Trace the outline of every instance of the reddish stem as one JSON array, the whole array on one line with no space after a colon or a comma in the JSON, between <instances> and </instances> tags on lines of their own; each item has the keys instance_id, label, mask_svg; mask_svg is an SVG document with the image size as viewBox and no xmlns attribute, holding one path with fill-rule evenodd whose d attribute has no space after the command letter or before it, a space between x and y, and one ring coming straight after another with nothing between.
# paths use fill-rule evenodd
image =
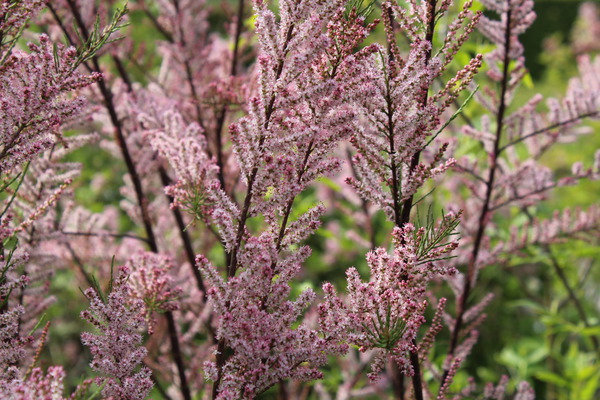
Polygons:
<instances>
[{"instance_id":1,"label":"reddish stem","mask_svg":"<svg viewBox=\"0 0 600 400\"><path fill-rule=\"evenodd\" d=\"M488 179L486 182L486 193L479 219L479 224L468 266L466 281L461 295L458 300L457 311L457 316L452 331L448 356L453 356L458 344L460 333L464 322L463 318L467 308L468 298L472 290L473 280L477 266L477 260L486 228L489 220L492 195L493 193L498 158L502 150L500 143L502 132L504 125L504 120L507 106L506 101L506 94L508 89L509 77L511 25L511 17L510 0L507 0L508 8L506 20L505 41L503 60L503 72L501 86L500 102L496 117L497 125L493 151L491 155ZM450 371L445 369L440 384L440 389L443 387Z\"/></svg>"}]
</instances>

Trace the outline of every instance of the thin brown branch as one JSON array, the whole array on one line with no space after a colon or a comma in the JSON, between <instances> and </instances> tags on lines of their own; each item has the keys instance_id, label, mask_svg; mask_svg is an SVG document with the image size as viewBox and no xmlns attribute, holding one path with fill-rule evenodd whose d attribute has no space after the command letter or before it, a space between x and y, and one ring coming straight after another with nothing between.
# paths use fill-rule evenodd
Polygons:
<instances>
[{"instance_id":1,"label":"thin brown branch","mask_svg":"<svg viewBox=\"0 0 600 400\"><path fill-rule=\"evenodd\" d=\"M125 138L120 119L118 117L113 99L113 94L104 81L100 80L98 84L101 93L112 124L114 128L115 139L120 149L133 185L147 238L147 242L150 249L153 253L158 253L158 247L151 220L147 207L148 202L144 194L140 178L128 148ZM164 313L169 325L171 348L171 352L179 373L182 394L185 400L191 400L191 396L190 389L185 374L185 369L183 363L183 359L177 335L176 327L171 325L175 323L171 311ZM81 33L85 41L89 36L89 32L86 25L81 16L74 0L67 0L72 14ZM92 59L93 66L96 71L101 71L98 58L95 55ZM66 35L68 31L64 31Z\"/></svg>"},{"instance_id":2,"label":"thin brown branch","mask_svg":"<svg viewBox=\"0 0 600 400\"><path fill-rule=\"evenodd\" d=\"M505 23L505 29L503 63L503 67L500 98L496 118L497 124L493 152L490 157L491 159L488 178L486 184L486 194L479 218L478 229L474 241L471 255L468 266L467 275L462 294L457 300L457 314L454 325L451 331L451 337L448 355L453 356L458 345L459 337L462 328L464 315L467 309L468 298L471 292L473 281L477 266L477 260L489 218L490 209L495 180L495 176L498 166L497 162L500 154L500 143L504 127L507 104L507 94L509 83L509 70L511 45L511 9L509 2ZM450 371L445 369L440 384L440 391L441 391Z\"/></svg>"},{"instance_id":3,"label":"thin brown branch","mask_svg":"<svg viewBox=\"0 0 600 400\"><path fill-rule=\"evenodd\" d=\"M238 268L238 254L241 248L252 201L253 193L253 186L258 175L259 167L255 166L252 170L248 180L246 194L241 214L238 223L235 242L234 246L231 252L227 269L227 278L234 277ZM216 399L222 375L222 369L226 360L226 353L225 355L226 345L224 339L220 339L217 348L216 365L218 372L218 376L213 385L212 396ZM286 37L283 47L283 56L277 66L275 73L275 80L279 79L283 71L287 47L292 37L294 29L293 23L286 33ZM266 107L265 114L264 132L268 132L269 125L272 115L275 110L275 103L276 97L274 93ZM258 148L262 148L266 139L265 135L261 135L258 144ZM226 307L230 306L226 303Z\"/></svg>"},{"instance_id":4,"label":"thin brown branch","mask_svg":"<svg viewBox=\"0 0 600 400\"><path fill-rule=\"evenodd\" d=\"M173 37L171 33L166 30L158 20L147 7L144 2L141 3L143 3L142 7L143 7L144 14L148 17L154 26L157 30L159 32L164 36L167 41L172 42L173 42Z\"/></svg>"},{"instance_id":5,"label":"thin brown branch","mask_svg":"<svg viewBox=\"0 0 600 400\"><path fill-rule=\"evenodd\" d=\"M499 153L501 153L508 148L513 146L526 140L532 137L542 134L547 133L555 129L580 121L580 120L598 115L599 114L598 110L593 112L585 113L577 116L570 119L558 122L548 126L529 133L525 134L521 136L517 139L498 148Z\"/></svg>"},{"instance_id":6,"label":"thin brown branch","mask_svg":"<svg viewBox=\"0 0 600 400\"><path fill-rule=\"evenodd\" d=\"M61 234L72 236L98 237L108 237L121 239L122 238L128 238L138 240L148 244L148 240L146 238L131 234L125 234L105 232L91 232L69 231L64 231L60 231Z\"/></svg>"},{"instance_id":7,"label":"thin brown branch","mask_svg":"<svg viewBox=\"0 0 600 400\"><path fill-rule=\"evenodd\" d=\"M590 328L591 326L584 308L575 291L571 286L565 273L563 268L559 263L550 246L545 244L544 249L550 260L552 266L559 279L567 291L569 298L575 307L579 315L579 316L585 327ZM596 335L591 335L590 339L596 353L600 355L600 343Z\"/></svg>"},{"instance_id":8,"label":"thin brown branch","mask_svg":"<svg viewBox=\"0 0 600 400\"><path fill-rule=\"evenodd\" d=\"M219 167L218 178L222 188L227 193L227 189L225 183L225 172L224 170L225 164L222 139L224 126L228 109L227 104L224 104L218 114L215 132L215 141L217 160L217 166ZM239 58L239 48L241 35L243 27L244 5L244 0L239 0L238 5L238 9L234 35L232 59L230 74L232 77L236 75Z\"/></svg>"},{"instance_id":9,"label":"thin brown branch","mask_svg":"<svg viewBox=\"0 0 600 400\"><path fill-rule=\"evenodd\" d=\"M402 205L401 211L396 199L400 194L398 190L399 185L398 178L395 173L396 168L392 164L393 170L394 209L395 221L396 225L401 228L410 221L410 215L414 199L414 196L410 196ZM416 400L423 400L423 386L418 351L411 351L409 356L413 371L412 379L414 394ZM433 37L435 29L437 0L427 0L427 15L425 40L433 44ZM417 151L413 156L411 160L410 170L413 171L418 166L421 152ZM427 105L429 92L425 91L423 97L420 101L421 106ZM432 55L430 47L425 56L425 62L428 63ZM416 350L418 347L415 338L411 341ZM404 396L404 393L396 393L397 397ZM394 153L391 145L390 149L392 156ZM389 141L393 143L393 136ZM391 115L389 117L391 122Z\"/></svg>"}]
</instances>

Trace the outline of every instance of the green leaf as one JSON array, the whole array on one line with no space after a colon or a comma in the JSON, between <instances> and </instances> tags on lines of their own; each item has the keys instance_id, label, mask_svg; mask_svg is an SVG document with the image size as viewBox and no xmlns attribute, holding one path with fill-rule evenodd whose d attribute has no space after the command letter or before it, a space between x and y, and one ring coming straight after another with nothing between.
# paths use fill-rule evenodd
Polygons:
<instances>
[{"instance_id":1,"label":"green leaf","mask_svg":"<svg viewBox=\"0 0 600 400\"><path fill-rule=\"evenodd\" d=\"M565 379L558 375L552 372L548 371L539 371L534 374L536 378L545 382L551 383L557 386L565 388L569 386L569 382Z\"/></svg>"},{"instance_id":2,"label":"green leaf","mask_svg":"<svg viewBox=\"0 0 600 400\"><path fill-rule=\"evenodd\" d=\"M596 373L595 377L590 377L586 382L585 380L583 387L581 391L582 400L590 399L590 400L594 399L600 385L600 373Z\"/></svg>"},{"instance_id":3,"label":"green leaf","mask_svg":"<svg viewBox=\"0 0 600 400\"><path fill-rule=\"evenodd\" d=\"M322 183L329 188L335 191L336 192L340 192L341 190L341 186L336 182L329 178L325 177L322 177L317 180L321 183Z\"/></svg>"},{"instance_id":4,"label":"green leaf","mask_svg":"<svg viewBox=\"0 0 600 400\"><path fill-rule=\"evenodd\" d=\"M585 327L579 330L579 333L584 336L588 337L592 336L596 336L596 335L600 336L600 326L591 326L589 327Z\"/></svg>"},{"instance_id":5,"label":"green leaf","mask_svg":"<svg viewBox=\"0 0 600 400\"><path fill-rule=\"evenodd\" d=\"M428 147L439 134L455 119L461 114L463 113L464 109L470 102L473 98L475 94L479 89L479 85L477 85L475 89L471 92L467 98L461 105L445 123L438 130L428 141L424 147Z\"/></svg>"},{"instance_id":6,"label":"green leaf","mask_svg":"<svg viewBox=\"0 0 600 400\"><path fill-rule=\"evenodd\" d=\"M525 87L529 89L533 89L535 85L534 84L532 77L530 73L526 73L523 77L522 81L521 81Z\"/></svg>"},{"instance_id":7,"label":"green leaf","mask_svg":"<svg viewBox=\"0 0 600 400\"><path fill-rule=\"evenodd\" d=\"M517 300L507 303L508 306L512 308L516 308L521 307L530 309L540 314L544 314L547 312L545 307L535 302L530 300L523 299L521 300Z\"/></svg>"}]
</instances>

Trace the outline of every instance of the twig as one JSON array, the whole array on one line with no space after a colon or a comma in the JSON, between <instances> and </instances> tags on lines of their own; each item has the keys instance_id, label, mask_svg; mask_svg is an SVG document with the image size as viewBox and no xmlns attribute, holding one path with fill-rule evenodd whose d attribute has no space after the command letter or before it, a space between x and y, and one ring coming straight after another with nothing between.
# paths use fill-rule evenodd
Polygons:
<instances>
[{"instance_id":1,"label":"twig","mask_svg":"<svg viewBox=\"0 0 600 400\"><path fill-rule=\"evenodd\" d=\"M593 112L585 113L564 121L559 122L521 136L517 139L503 146L498 149L499 154L508 148L526 140L527 139L537 135L546 133L552 130L578 121L582 119L595 116L599 114L598 110Z\"/></svg>"},{"instance_id":2,"label":"twig","mask_svg":"<svg viewBox=\"0 0 600 400\"><path fill-rule=\"evenodd\" d=\"M64 231L60 231L61 234L72 236L100 237L123 238L129 238L141 241L148 243L148 239L140 236L129 234L122 234L106 232L94 232Z\"/></svg>"},{"instance_id":3,"label":"twig","mask_svg":"<svg viewBox=\"0 0 600 400\"><path fill-rule=\"evenodd\" d=\"M467 275L462 293L458 301L457 310L457 314L454 325L451 332L451 337L448 355L453 356L458 344L459 336L464 322L463 320L467 307L468 298L472 289L473 279L477 265L477 260L484 235L487 226L495 180L498 158L500 154L500 142L504 125L504 121L507 104L506 94L508 89L509 79L509 70L511 45L511 23L512 11L509 4L506 16L505 25L506 28L504 42L503 69L501 87L500 102L496 116L497 126L493 150L486 187L486 193L479 219L479 224L473 245L473 249L468 266ZM440 385L440 394L450 370L445 368Z\"/></svg>"},{"instance_id":4,"label":"twig","mask_svg":"<svg viewBox=\"0 0 600 400\"><path fill-rule=\"evenodd\" d=\"M548 255L551 262L551 264L559 279L567 291L570 299L577 311L581 320L586 328L591 327L584 309L574 290L571 286L564 272L563 268L558 261L549 245L542 246ZM591 335L590 337L595 351L600 355L600 344L596 335Z\"/></svg>"},{"instance_id":5,"label":"twig","mask_svg":"<svg viewBox=\"0 0 600 400\"><path fill-rule=\"evenodd\" d=\"M147 200L144 194L140 178L128 148L122 128L121 122L117 115L116 108L113 101L113 94L102 79L98 83L107 110L114 128L115 140L119 146L133 184L141 214L142 220L146 233L148 246L152 252L158 253L158 247L147 206ZM184 368L183 360L175 327L170 325L172 321L174 323L172 312L168 311L164 313L169 324L171 347L172 354L177 366L181 382L181 391L185 400L191 400L191 395ZM89 33L76 5L74 0L67 0L72 13L84 39L89 38ZM100 71L99 61L97 56L93 56L91 59L95 71ZM61 23L64 33L69 35ZM59 19L56 13L53 13L55 18ZM86 68L90 69L90 66L85 63Z\"/></svg>"}]
</instances>

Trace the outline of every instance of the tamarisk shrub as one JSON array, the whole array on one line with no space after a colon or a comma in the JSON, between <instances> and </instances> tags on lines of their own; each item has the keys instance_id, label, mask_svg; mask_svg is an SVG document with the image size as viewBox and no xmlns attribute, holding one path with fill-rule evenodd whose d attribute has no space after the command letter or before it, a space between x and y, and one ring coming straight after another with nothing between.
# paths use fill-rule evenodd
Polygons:
<instances>
[{"instance_id":1,"label":"tamarisk shrub","mask_svg":"<svg viewBox=\"0 0 600 400\"><path fill-rule=\"evenodd\" d=\"M65 153L60 147L76 142L63 136L62 128L73 122L86 103L83 97L73 94L101 79L101 74L96 71L88 74L78 71L78 67L101 46L109 41L111 36L119 27L120 15L102 30L98 26L93 38L79 49L52 42L46 34L39 35L37 43L31 42L27 45L28 50L20 50L17 45L26 30L28 21L36 15L44 5L44 1L25 1L3 0L0 4L0 106L2 110L1 126L0 175L3 204L0 216L1 223L0 286L2 354L0 368L2 396L6 398L62 398L64 373L63 367L51 367L45 372L36 366L49 328L42 330L38 351L33 352L26 346L36 341L33 332L40 315L53 299L47 295L47 286L43 282L48 280L52 271L44 271L44 253L38 247L50 232L46 216L71 183L77 166L68 163L60 166L57 159ZM56 148L56 159L51 155Z\"/></svg>"},{"instance_id":2,"label":"tamarisk shrub","mask_svg":"<svg viewBox=\"0 0 600 400\"><path fill-rule=\"evenodd\" d=\"M301 0L220 2L183 0L130 0L128 17L117 1L68 0L38 1L0 0L0 105L3 112L0 141L2 273L0 277L0 393L7 398L70 398L173 399L334 398L378 398L419 399L503 398L513 390L517 400L534 399L532 386L503 379L483 386L462 378L493 295L486 293L472 305L480 273L526 247L538 246L552 255L550 245L580 232L598 232L598 209L556 212L553 218L540 222L534 209L553 189L600 176L597 156L593 166L575 163L571 176L556 178L539 158L559 141L583 133L581 122L600 113L600 63L585 54L579 60L580 76L571 81L563 100L548 100L545 112L540 95L520 105L515 94L527 73L519 38L535 19L532 0L487 0L483 1L421 0L397 2ZM51 286L62 276L75 277L90 306L79 314L88 324L80 339L92 355L74 359L78 366L89 362L91 371L58 367L41 368L53 360L44 350L54 331L37 329L42 311L62 295ZM308 274L316 256L336 263L335 255L321 252L321 223L350 219L359 212L370 236L365 249L355 246L368 270L346 264L346 292L335 289L334 268L319 292ZM335 196L359 196L361 210L328 211L319 181L337 188ZM84 187L69 191L80 172L103 209L94 213L81 204ZM497 216L507 208L526 218L505 235ZM484 55L471 51L477 28L495 49ZM43 35L27 29L27 20L35 21ZM121 28L125 37L115 43L113 34ZM133 28L125 32L124 18L130 19Z\"/></svg>"},{"instance_id":3,"label":"tamarisk shrub","mask_svg":"<svg viewBox=\"0 0 600 400\"><path fill-rule=\"evenodd\" d=\"M426 180L443 173L454 164L454 159L442 160L448 144L442 145L430 155L430 162L421 162L421 153L431 144L441 123L442 114L468 85L481 65L481 55L476 56L440 89L429 96L435 78L440 77L481 16L470 11L471 3L467 2L444 39L441 50L434 52L442 57L433 57L432 41L436 18L448 10L451 2L444 2L438 10L435 2L412 3L406 7L386 2L383 7L388 50L381 49L379 60L374 59L370 72L376 96L358 104L366 122L351 140L358 153L352 160L357 176L346 180L363 198L376 204L394 224L395 251L394 258L390 262L384 249L376 250L367 257L371 272L370 283L361 283L357 270L348 270L348 288L353 324L363 328L355 342L363 348L380 348L396 362L399 368L396 372L396 394L403 397L402 373L412 376L415 397L424 398L416 336L419 327L424 321L426 282L436 276L455 273L441 265L434 267L435 260L456 248L457 243L444 243L456 225L456 217L449 214L439 226L439 231L416 228L409 221L414 195ZM412 42L409 55L403 59L396 41L396 23ZM374 373L382 370L386 359L378 355L372 366ZM334 296L331 286L326 285L324 290ZM328 307L329 311L338 312L344 308Z\"/></svg>"},{"instance_id":4,"label":"tamarisk shrub","mask_svg":"<svg viewBox=\"0 0 600 400\"><path fill-rule=\"evenodd\" d=\"M142 337L138 331L145 321L142 317L144 305L141 299L132 300L130 293L132 289L127 282L129 272L127 268L120 268L117 275L111 283L111 291L105 297L96 289L90 288L84 293L90 302L90 308L82 313L82 317L98 328L101 334L92 334L85 331L82 335L82 343L90 348L94 358L90 364L92 369L107 375L102 392L107 397L142 399L146 398L152 386L149 368L143 367L138 373L134 370L143 358L147 350L140 346Z\"/></svg>"},{"instance_id":5,"label":"tamarisk shrub","mask_svg":"<svg viewBox=\"0 0 600 400\"><path fill-rule=\"evenodd\" d=\"M550 220L541 220L535 216L535 206L548 197L550 191L555 188L574 184L580 179L598 179L598 163L587 169L579 162L572 167L572 175L556 179L551 170L540 162L540 158L559 142L582 133L579 125L584 118L598 118L598 69L586 55L578 60L580 76L570 81L564 99L547 99L547 112L538 111L543 96L536 95L524 104L515 105L516 93L526 74L523 47L517 39L532 23L535 18L532 1L483 2L485 6L497 13L499 20L483 17L478 29L497 47L486 58L490 84L474 96L487 111L477 129L471 124L463 127L462 132L480 143L485 151L485 160L466 156L459 160L457 169L463 174L452 177L471 192L469 196L455 202L465 213L460 229L463 238L458 255L450 264L465 272L450 278L457 300L455 317L445 317L451 328L451 339L443 376L449 376L451 363L469 339L464 340L464 331L472 331L480 322L475 311L490 301L489 295L469 311L469 298L483 268L500 262L503 258L529 246L538 246L548 252L549 245L577 232L593 232L598 230L598 220L594 206L588 211L556 211ZM497 226L494 216L509 208L519 211L528 221L521 225L513 224L508 238L496 238L488 233Z\"/></svg>"}]
</instances>

